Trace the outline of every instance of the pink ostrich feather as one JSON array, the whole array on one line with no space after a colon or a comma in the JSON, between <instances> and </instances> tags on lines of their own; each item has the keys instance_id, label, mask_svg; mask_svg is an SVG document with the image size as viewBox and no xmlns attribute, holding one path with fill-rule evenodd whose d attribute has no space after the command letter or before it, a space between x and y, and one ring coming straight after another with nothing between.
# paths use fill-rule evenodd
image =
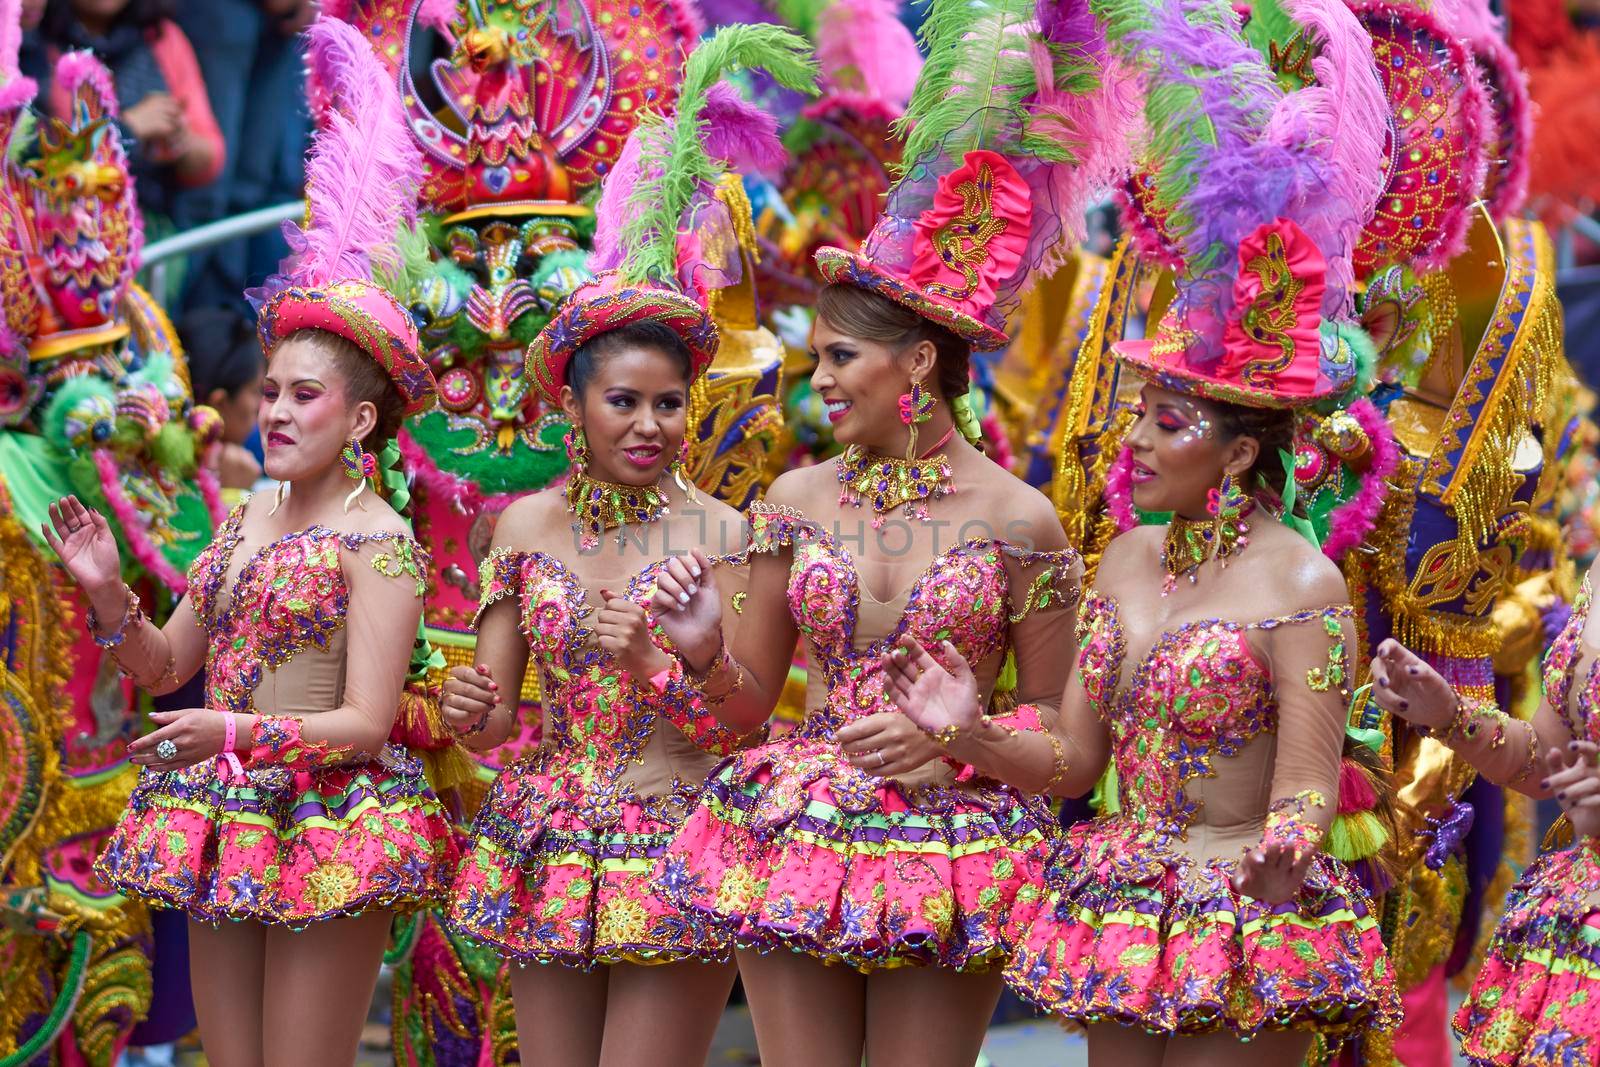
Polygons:
<instances>
[{"instance_id":1,"label":"pink ostrich feather","mask_svg":"<svg viewBox=\"0 0 1600 1067\"><path fill-rule=\"evenodd\" d=\"M32 80L22 78L18 62L22 34L21 27L21 0L0 0L0 78L5 84L0 97L0 108L9 109L27 103L37 91ZM29 88L26 99L11 104L11 99L19 94L8 91L20 82L25 82Z\"/></svg>"},{"instance_id":2,"label":"pink ostrich feather","mask_svg":"<svg viewBox=\"0 0 1600 1067\"><path fill-rule=\"evenodd\" d=\"M1360 487L1352 498L1335 508L1329 517L1329 532L1322 547L1325 555L1337 562L1352 548L1362 543L1373 528L1388 493L1388 479L1397 467L1399 455L1397 443L1388 422L1371 401L1363 398L1354 402L1345 409L1364 431L1370 443L1371 463L1366 472L1360 476Z\"/></svg>"},{"instance_id":3,"label":"pink ostrich feather","mask_svg":"<svg viewBox=\"0 0 1600 1067\"><path fill-rule=\"evenodd\" d=\"M781 175L789 159L781 141L776 117L743 99L733 87L722 81L710 86L702 114L706 152L712 157L724 161L732 170L743 173L754 173L775 180Z\"/></svg>"},{"instance_id":4,"label":"pink ostrich feather","mask_svg":"<svg viewBox=\"0 0 1600 1067\"><path fill-rule=\"evenodd\" d=\"M1115 186L1126 175L1132 157L1134 132L1142 128L1143 99L1139 80L1127 66L1107 52L1101 36L1098 51L1091 45L1075 45L1097 64L1098 86L1080 93L1056 88L1055 59L1050 45L1038 40L1031 45L1029 57L1037 75L1039 88L1028 104L1038 132L1047 133L1070 147L1073 161L1051 165L1047 184L1049 201L1059 216L1065 239L1051 245L1031 277L1045 278L1069 261L1086 234L1086 212L1093 199Z\"/></svg>"},{"instance_id":5,"label":"pink ostrich feather","mask_svg":"<svg viewBox=\"0 0 1600 1067\"><path fill-rule=\"evenodd\" d=\"M630 206L632 192L644 173L643 143L653 130L659 131L662 127L646 121L631 132L601 187L601 195L595 207L596 223L588 266L594 274L621 267L627 251L622 242L622 235L628 221L639 208ZM656 155L659 159L661 146L657 145Z\"/></svg>"},{"instance_id":6,"label":"pink ostrich feather","mask_svg":"<svg viewBox=\"0 0 1600 1067\"><path fill-rule=\"evenodd\" d=\"M1326 188L1308 191L1298 221L1323 252L1328 264L1328 292L1323 311L1335 314L1345 311L1354 281L1352 257L1361 234L1383 192L1389 110L1369 36L1344 0L1285 0L1285 12L1321 46L1312 66L1317 82L1280 100L1265 135L1269 138L1304 139L1304 148L1322 157Z\"/></svg>"},{"instance_id":7,"label":"pink ostrich feather","mask_svg":"<svg viewBox=\"0 0 1600 1067\"><path fill-rule=\"evenodd\" d=\"M304 234L304 246L289 274L291 282L319 285L346 278L369 279L379 270L393 273L401 264L395 236L401 227L415 222L417 193L422 181L422 156L409 131L394 82L362 34L350 24L322 16L307 31L311 68L318 82L327 88L332 104L317 135L307 164L308 225Z\"/></svg>"},{"instance_id":8,"label":"pink ostrich feather","mask_svg":"<svg viewBox=\"0 0 1600 1067\"><path fill-rule=\"evenodd\" d=\"M857 92L904 109L914 89L923 61L911 31L899 20L896 0L834 0L819 15L816 30L816 52L827 92Z\"/></svg>"},{"instance_id":9,"label":"pink ostrich feather","mask_svg":"<svg viewBox=\"0 0 1600 1067\"><path fill-rule=\"evenodd\" d=\"M89 51L80 50L66 53L58 62L55 69L55 79L69 98L74 97L81 86L88 85L98 100L106 115L114 119L119 116L119 108L110 73L100 61Z\"/></svg>"},{"instance_id":10,"label":"pink ostrich feather","mask_svg":"<svg viewBox=\"0 0 1600 1067\"><path fill-rule=\"evenodd\" d=\"M1132 455L1131 450L1124 446L1107 471L1104 494L1107 510L1115 525L1118 533L1128 532L1139 524L1131 498L1131 483Z\"/></svg>"}]
</instances>

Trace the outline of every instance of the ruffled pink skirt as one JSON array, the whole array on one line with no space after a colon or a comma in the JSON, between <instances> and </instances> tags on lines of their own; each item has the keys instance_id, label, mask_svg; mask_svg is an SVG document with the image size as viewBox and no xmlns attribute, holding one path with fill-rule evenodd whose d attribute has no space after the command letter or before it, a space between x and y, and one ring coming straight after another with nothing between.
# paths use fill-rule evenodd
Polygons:
<instances>
[{"instance_id":1,"label":"ruffled pink skirt","mask_svg":"<svg viewBox=\"0 0 1600 1067\"><path fill-rule=\"evenodd\" d=\"M1508 896L1506 911L1488 947L1485 962L1453 1024L1463 1040L1463 1051L1472 1063L1500 1067L1567 1067L1600 1063L1600 909L1586 901L1600 886L1600 843L1588 838L1575 847L1544 854L1526 870Z\"/></svg>"},{"instance_id":2,"label":"ruffled pink skirt","mask_svg":"<svg viewBox=\"0 0 1600 1067\"><path fill-rule=\"evenodd\" d=\"M1045 873L1042 900L1016 914L1015 951L1005 977L1020 996L1065 1020L1082 1023L1113 1022L1163 1034L1230 1032L1243 1036L1270 1029L1314 1029L1330 1036L1398 1023L1400 1006L1389 962L1365 892L1342 864L1324 854L1316 857L1295 899L1275 906L1236 894L1230 885L1231 862L1195 862L1162 847L1117 815L1074 826L1061 840Z\"/></svg>"},{"instance_id":3,"label":"ruffled pink skirt","mask_svg":"<svg viewBox=\"0 0 1600 1067\"><path fill-rule=\"evenodd\" d=\"M696 793L688 788L665 797L645 800L607 785L586 786L562 769L560 754L540 753L511 766L497 778L472 827L468 848L451 892L448 921L453 929L489 946L504 956L523 961L553 962L584 969L623 962L645 964L684 960L721 961L729 958L727 937L697 913L683 911L656 885L656 869Z\"/></svg>"},{"instance_id":4,"label":"ruffled pink skirt","mask_svg":"<svg viewBox=\"0 0 1600 1067\"><path fill-rule=\"evenodd\" d=\"M127 808L97 862L96 873L115 888L155 904L182 910L197 920L249 919L298 927L315 921L377 909L410 911L444 898L458 855L449 820L425 779L420 759L391 744L380 759L302 771L273 767L248 770L243 783L224 784L210 762L173 772L142 771Z\"/></svg>"},{"instance_id":5,"label":"ruffled pink skirt","mask_svg":"<svg viewBox=\"0 0 1600 1067\"><path fill-rule=\"evenodd\" d=\"M1047 805L1001 786L929 787L906 794L897 784L867 775L851 766L832 740L794 736L731 756L714 772L661 867L660 882L690 912L700 913L742 947L763 950L786 948L864 971L904 965L935 965L960 970L985 970L1005 956L1003 929L1010 909L1034 890L1053 817Z\"/></svg>"}]
</instances>

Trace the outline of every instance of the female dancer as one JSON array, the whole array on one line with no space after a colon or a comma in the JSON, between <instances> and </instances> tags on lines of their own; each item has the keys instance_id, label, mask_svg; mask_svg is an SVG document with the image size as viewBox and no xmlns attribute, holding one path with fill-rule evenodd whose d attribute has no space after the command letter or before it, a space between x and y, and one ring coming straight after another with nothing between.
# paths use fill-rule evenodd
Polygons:
<instances>
[{"instance_id":1,"label":"female dancer","mask_svg":"<svg viewBox=\"0 0 1600 1067\"><path fill-rule=\"evenodd\" d=\"M1510 717L1489 702L1461 698L1430 664L1391 639L1380 644L1373 665L1374 697L1382 707L1422 731L1439 737L1495 783L1535 797L1557 796L1577 837L1572 845L1543 853L1516 882L1471 993L1453 1020L1467 1056L1474 1064L1515 1065L1600 1062L1600 939L1600 848L1595 835L1600 792L1594 768L1600 747L1600 621L1590 611L1597 568L1590 568L1566 626L1547 652L1544 667L1544 697L1531 722Z\"/></svg>"},{"instance_id":2,"label":"female dancer","mask_svg":"<svg viewBox=\"0 0 1600 1067\"><path fill-rule=\"evenodd\" d=\"M654 869L718 758L734 751L740 739L706 710L738 684L735 677L688 678L647 613L661 563L676 550L699 548L705 561L744 548L743 518L726 504L697 496L684 479L690 389L716 356L718 331L701 297L649 280L638 265L655 250L640 244L619 265L598 254L596 266L614 267L574 293L528 349L529 371L551 405L560 404L572 424L568 483L517 501L502 516L482 568L477 670L457 667L444 692L446 718L473 748L491 749L508 737L530 655L538 669L544 718L541 748L499 775L473 825L469 852L454 885L449 922L519 964L511 974L523 1063L703 1066L735 975L727 938L663 896ZM611 225L617 215L650 203L658 218L713 217L722 201L697 194L689 203L674 202L658 182L620 168L605 183L596 247L620 248ZM753 48L749 26L723 29L689 58L684 83L702 87L717 75L704 64L719 48L740 48L744 64L798 72L799 39L782 32ZM665 161L665 169L710 167L733 117L725 113L703 147L696 133L680 142L698 161L664 153L654 139L664 127L646 127L626 151ZM690 276L727 273L720 265L689 264L705 248L664 233L655 238ZM681 131L698 131L700 95L687 97L674 121ZM731 600L743 583L742 555L721 583ZM714 171L702 190L718 188Z\"/></svg>"},{"instance_id":3,"label":"female dancer","mask_svg":"<svg viewBox=\"0 0 1600 1067\"><path fill-rule=\"evenodd\" d=\"M1337 807L1354 623L1341 573L1282 519L1297 408L1339 393L1355 378L1354 327L1321 314L1347 305L1337 287L1369 205L1347 203L1326 191L1337 166L1320 143L1289 134L1310 98L1284 97L1241 40L1228 7L1172 3L1152 16L1194 52L1171 60L1154 33L1133 36L1153 95L1177 84L1223 116L1239 144L1214 153L1200 140L1173 197L1159 172L1146 185L1156 219L1203 221L1173 238L1177 255L1204 268L1178 280L1178 292L1150 340L1120 343L1117 354L1147 382L1118 466L1134 507L1174 515L1168 526L1132 528L1108 546L1079 615L1079 669L1067 688L1056 745L1069 753L1059 792L1085 792L1113 759L1118 795L1110 813L1069 830L1055 848L1038 905L1013 913L1015 950L1006 978L1020 994L1063 1018L1089 1026L1091 1062L1128 1065L1221 1064L1237 1058L1241 1039L1274 1064L1300 1064L1316 1031L1330 1038L1397 1021L1398 1002L1376 923L1357 879L1318 847ZM982 702L964 658L945 648L942 663L909 639L889 661L891 697L921 726L949 738L954 757L1008 782L1034 782L1055 755L1043 739L998 731L980 719ZM1246 150L1274 159L1282 181L1229 200L1229 211L1211 219L1204 214ZM1349 13L1330 10L1318 33L1360 33ZM1194 121L1209 130L1208 113L1178 110L1169 122ZM1158 133L1181 147L1180 127Z\"/></svg>"},{"instance_id":4,"label":"female dancer","mask_svg":"<svg viewBox=\"0 0 1600 1067\"><path fill-rule=\"evenodd\" d=\"M355 1055L394 912L441 897L456 858L448 824L416 758L389 741L422 608L423 560L402 519L369 486L371 453L393 437L404 414L425 409L435 394L410 317L391 295L370 282L335 273L357 257L328 241L358 214L369 232L395 232L400 212L370 188L347 188L351 201L325 194L336 182L314 182L305 254L262 312L261 335L268 362L260 420L268 475L284 483L276 499L243 501L189 572L189 591L164 629L150 624L119 577L116 543L103 517L69 497L52 506L46 537L89 598L91 632L141 686L155 694L169 693L206 666L207 708L153 714L160 728L129 745L142 777L97 869L117 889L188 913L193 994L207 1058L220 1067L269 1063L350 1064ZM314 60L345 78L381 88L385 76L366 42L342 23L322 22L310 34ZM338 113L311 164L372 147L351 116ZM361 114L363 129L404 129L397 103L390 115Z\"/></svg>"},{"instance_id":5,"label":"female dancer","mask_svg":"<svg viewBox=\"0 0 1600 1067\"><path fill-rule=\"evenodd\" d=\"M810 342L818 363L811 380L845 452L827 463L786 472L752 511L750 597L732 656L722 634L716 579L697 556L674 558L659 579L655 606L691 670L744 677L716 713L737 731L759 725L778 700L798 635L806 636L808 715L784 740L735 754L715 773L660 870L664 887L733 935L764 1063L857 1067L861 1062L971 1065L1000 991L1004 918L1035 889L1037 857L1055 820L1037 798L1066 768L1050 759L1009 786L972 774L888 701L881 658L902 637L945 642L975 665L977 691L994 705L996 729L1038 731L1051 720L1071 661L1059 653L1072 628L1080 569L1051 506L973 447L977 423L966 403L969 351L1007 343L997 326L1028 273L1081 218L1084 205L1051 197L1096 187L1096 175L1059 173L1024 149L1050 134L1031 125L1035 111L1004 106L1068 84L1107 94L1103 44L1073 38L1096 25L1043 4L1037 23L979 2L935 3L925 26L930 58L907 113L909 169L859 254L828 247L815 257L824 280ZM978 94L946 82L952 71L997 70L1025 80ZM1109 165L1118 131L1097 126L1073 160ZM996 64L995 48L1081 65L1073 72ZM1081 102L1059 93L1052 100L1116 113L1104 98Z\"/></svg>"}]
</instances>

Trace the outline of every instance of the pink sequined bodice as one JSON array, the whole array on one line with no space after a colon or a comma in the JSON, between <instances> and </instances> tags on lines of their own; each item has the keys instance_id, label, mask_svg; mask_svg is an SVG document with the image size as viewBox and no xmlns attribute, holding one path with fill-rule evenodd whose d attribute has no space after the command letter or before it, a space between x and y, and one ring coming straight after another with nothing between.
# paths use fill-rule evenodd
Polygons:
<instances>
[{"instance_id":1,"label":"pink sequined bodice","mask_svg":"<svg viewBox=\"0 0 1600 1067\"><path fill-rule=\"evenodd\" d=\"M1543 666L1544 686L1547 702L1559 714L1574 738L1600 743L1600 716L1594 713L1600 697L1600 658L1584 646L1583 637L1592 594L1587 577L1578 595L1574 600L1570 618L1547 652ZM1583 676L1583 684L1574 697L1574 687L1581 672Z\"/></svg>"},{"instance_id":2,"label":"pink sequined bodice","mask_svg":"<svg viewBox=\"0 0 1600 1067\"><path fill-rule=\"evenodd\" d=\"M1010 622L1041 606L1069 602L1078 594L1074 577L1076 552L1030 552L993 539L972 539L937 556L916 579L897 624L883 637L857 649L856 628L861 590L853 559L835 539L816 525L786 511L757 507L749 515L756 550L792 543L794 553L787 593L791 615L807 643L807 668L822 672L827 692L823 707L810 709L800 732L811 737L828 734L852 720L895 708L884 692L880 658L908 634L928 648L949 640L970 664L976 665L1005 648ZM1040 571L1025 591L1013 590L1004 558L1008 556Z\"/></svg>"},{"instance_id":3,"label":"pink sequined bodice","mask_svg":"<svg viewBox=\"0 0 1600 1067\"><path fill-rule=\"evenodd\" d=\"M685 802L718 757L734 750L740 738L717 721L694 689L683 681L681 666L670 670L672 680L660 688L651 679L635 679L597 643L589 622L593 609L578 576L557 558L545 553L497 549L480 565L481 612L501 599L515 597L520 630L528 643L532 665L538 670L544 719L541 746L524 769L557 777L571 799L581 799L601 823L614 803ZM628 580L621 596L643 607L649 604L662 562L653 562ZM650 633L655 645L670 656L674 649L658 626Z\"/></svg>"},{"instance_id":4,"label":"pink sequined bodice","mask_svg":"<svg viewBox=\"0 0 1600 1067\"><path fill-rule=\"evenodd\" d=\"M542 552L521 552L499 549L483 563L484 578L480 612L504 597L516 596L519 612L519 625L539 673L545 720L545 746L588 757L602 764L619 764L638 759L654 728L656 713L632 696L633 680L599 647L587 622L592 610L577 576L556 558ZM629 579L623 597L644 606L653 594L658 561ZM658 628L652 635L659 648L670 650Z\"/></svg>"},{"instance_id":5,"label":"pink sequined bodice","mask_svg":"<svg viewBox=\"0 0 1600 1067\"><path fill-rule=\"evenodd\" d=\"M410 536L396 533L369 535L342 533L318 524L263 545L241 568L221 607L218 602L238 544L245 503L239 504L214 540L194 560L188 578L195 615L207 633L207 706L218 710L272 712L279 709L255 707L255 693L268 672L278 671L298 655L308 651L322 655L326 669L342 678L344 649L342 643L350 592L341 567L341 551L355 551L370 543L382 545L370 563L382 574L414 581L422 597L427 554Z\"/></svg>"},{"instance_id":6,"label":"pink sequined bodice","mask_svg":"<svg viewBox=\"0 0 1600 1067\"><path fill-rule=\"evenodd\" d=\"M1247 624L1217 619L1192 622L1164 632L1124 682L1125 632L1116 599L1093 591L1086 598L1079 615L1080 677L1094 709L1110 727L1122 815L1132 824L1155 834L1183 833L1200 814L1200 806L1185 790L1194 779L1215 776L1214 759L1236 755L1258 736L1278 730L1278 703L1270 674L1254 655L1247 637L1251 631L1319 622L1330 637L1330 670L1342 668L1343 647L1339 622L1350 617L1349 606L1303 612Z\"/></svg>"}]
</instances>

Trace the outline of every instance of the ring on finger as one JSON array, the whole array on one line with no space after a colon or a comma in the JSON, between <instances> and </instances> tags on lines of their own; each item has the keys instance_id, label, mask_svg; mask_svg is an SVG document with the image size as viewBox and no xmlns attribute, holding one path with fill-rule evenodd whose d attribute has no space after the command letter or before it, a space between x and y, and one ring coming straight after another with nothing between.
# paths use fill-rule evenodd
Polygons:
<instances>
[{"instance_id":1,"label":"ring on finger","mask_svg":"<svg viewBox=\"0 0 1600 1067\"><path fill-rule=\"evenodd\" d=\"M886 764L886 757L882 750L878 750L876 753L877 759L876 766L881 767Z\"/></svg>"},{"instance_id":2,"label":"ring on finger","mask_svg":"<svg viewBox=\"0 0 1600 1067\"><path fill-rule=\"evenodd\" d=\"M155 752L158 758L164 761L171 761L177 758L178 752L177 745L170 739L164 739L156 745Z\"/></svg>"}]
</instances>

